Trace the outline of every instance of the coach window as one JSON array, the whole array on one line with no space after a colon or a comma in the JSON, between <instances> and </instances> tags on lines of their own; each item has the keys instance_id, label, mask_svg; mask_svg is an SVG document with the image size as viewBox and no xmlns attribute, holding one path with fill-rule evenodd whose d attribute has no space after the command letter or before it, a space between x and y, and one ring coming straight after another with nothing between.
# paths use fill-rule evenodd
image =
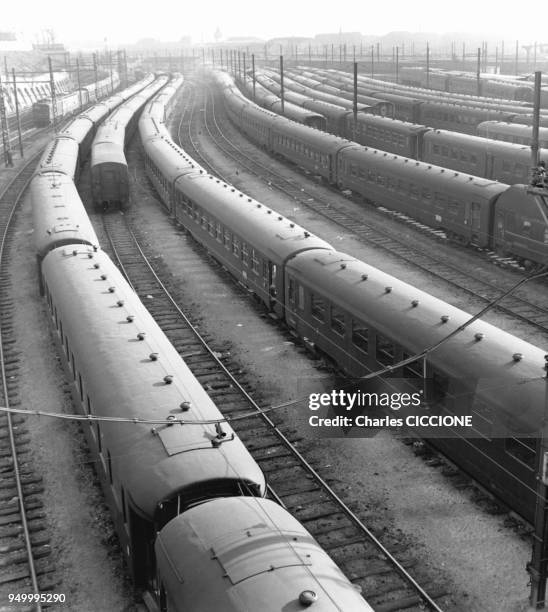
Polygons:
<instances>
[{"instance_id":1,"label":"coach window","mask_svg":"<svg viewBox=\"0 0 548 612\"><path fill-rule=\"evenodd\" d=\"M535 455L536 457L535 446L536 443L534 438L506 438L505 440L506 452L519 461L525 464L529 469L534 469L535 465Z\"/></svg>"},{"instance_id":2,"label":"coach window","mask_svg":"<svg viewBox=\"0 0 548 612\"><path fill-rule=\"evenodd\" d=\"M221 224L218 220L216 223L216 237L217 241L222 242L223 240L223 232Z\"/></svg>"},{"instance_id":3,"label":"coach window","mask_svg":"<svg viewBox=\"0 0 548 612\"><path fill-rule=\"evenodd\" d=\"M204 213L202 213L201 220L201 225L203 229L207 231L208 223L208 219L206 214Z\"/></svg>"},{"instance_id":4,"label":"coach window","mask_svg":"<svg viewBox=\"0 0 548 612\"><path fill-rule=\"evenodd\" d=\"M305 302L305 297L304 288L301 284L297 284L297 305L298 309L303 310L304 310Z\"/></svg>"},{"instance_id":5,"label":"coach window","mask_svg":"<svg viewBox=\"0 0 548 612\"><path fill-rule=\"evenodd\" d=\"M234 255L238 258L239 258L240 252L240 243L239 239L235 236L233 236L232 245L232 251Z\"/></svg>"},{"instance_id":6,"label":"coach window","mask_svg":"<svg viewBox=\"0 0 548 612\"><path fill-rule=\"evenodd\" d=\"M252 271L258 275L259 275L260 260L259 260L257 251L253 248L251 250L251 265Z\"/></svg>"},{"instance_id":7,"label":"coach window","mask_svg":"<svg viewBox=\"0 0 548 612\"><path fill-rule=\"evenodd\" d=\"M423 372L423 359L421 358L408 364L403 367L403 378L417 378L421 379L424 377ZM401 355L403 360L407 359L412 356L405 352Z\"/></svg>"},{"instance_id":8,"label":"coach window","mask_svg":"<svg viewBox=\"0 0 548 612\"><path fill-rule=\"evenodd\" d=\"M294 305L296 300L296 282L293 278L289 277L288 282L288 300L291 305Z\"/></svg>"},{"instance_id":9,"label":"coach window","mask_svg":"<svg viewBox=\"0 0 548 612\"><path fill-rule=\"evenodd\" d=\"M368 353L369 343L369 335L368 328L364 326L361 322L352 320L352 341L355 346L359 349L366 354Z\"/></svg>"},{"instance_id":10,"label":"coach window","mask_svg":"<svg viewBox=\"0 0 548 612\"><path fill-rule=\"evenodd\" d=\"M322 298L312 293L311 294L311 314L317 319L323 322L325 319L325 304Z\"/></svg>"},{"instance_id":11,"label":"coach window","mask_svg":"<svg viewBox=\"0 0 548 612\"><path fill-rule=\"evenodd\" d=\"M389 365L393 364L394 360L394 356L395 352L394 345L390 340L382 335L377 333L376 336L376 358L377 362L383 365Z\"/></svg>"},{"instance_id":12,"label":"coach window","mask_svg":"<svg viewBox=\"0 0 548 612\"><path fill-rule=\"evenodd\" d=\"M247 244L243 240L242 242L241 251L241 255L242 261L245 266L249 266L249 248Z\"/></svg>"},{"instance_id":13,"label":"coach window","mask_svg":"<svg viewBox=\"0 0 548 612\"><path fill-rule=\"evenodd\" d=\"M471 411L473 419L474 429L483 437L489 439L491 438L491 432L494 419L494 413L493 408L481 400L476 396L474 396Z\"/></svg>"},{"instance_id":14,"label":"coach window","mask_svg":"<svg viewBox=\"0 0 548 612\"><path fill-rule=\"evenodd\" d=\"M80 398L83 403L84 396L83 391L83 386L81 374L79 372L78 377L79 386L80 394Z\"/></svg>"},{"instance_id":15,"label":"coach window","mask_svg":"<svg viewBox=\"0 0 548 612\"><path fill-rule=\"evenodd\" d=\"M344 336L346 327L345 322L345 317L344 313L335 306L333 304L331 307L331 317L330 322L332 330L338 334Z\"/></svg>"},{"instance_id":16,"label":"coach window","mask_svg":"<svg viewBox=\"0 0 548 612\"><path fill-rule=\"evenodd\" d=\"M225 228L224 231L224 244L225 248L230 249L231 245L231 235L229 230Z\"/></svg>"},{"instance_id":17,"label":"coach window","mask_svg":"<svg viewBox=\"0 0 548 612\"><path fill-rule=\"evenodd\" d=\"M529 220L524 219L523 221L522 230L522 234L526 236L530 236L532 224Z\"/></svg>"}]
</instances>

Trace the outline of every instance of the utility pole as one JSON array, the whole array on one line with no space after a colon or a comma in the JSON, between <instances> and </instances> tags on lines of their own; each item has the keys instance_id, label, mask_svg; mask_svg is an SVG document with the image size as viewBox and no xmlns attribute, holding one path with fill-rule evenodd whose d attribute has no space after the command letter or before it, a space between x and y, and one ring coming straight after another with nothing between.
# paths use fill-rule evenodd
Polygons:
<instances>
[{"instance_id":1,"label":"utility pole","mask_svg":"<svg viewBox=\"0 0 548 612\"><path fill-rule=\"evenodd\" d=\"M113 70L112 57L112 53L110 49L109 49L108 53L109 65L110 76L111 86L111 95L114 91Z\"/></svg>"},{"instance_id":2,"label":"utility pole","mask_svg":"<svg viewBox=\"0 0 548 612\"><path fill-rule=\"evenodd\" d=\"M251 58L252 60L252 77L253 97L253 101L255 101L256 97L256 84L255 63L255 54L252 54Z\"/></svg>"},{"instance_id":3,"label":"utility pole","mask_svg":"<svg viewBox=\"0 0 548 612\"><path fill-rule=\"evenodd\" d=\"M482 49L478 48L477 53L477 67L476 71L477 89L477 95L481 97L481 76L480 78L481 70L481 50Z\"/></svg>"},{"instance_id":4,"label":"utility pole","mask_svg":"<svg viewBox=\"0 0 548 612\"><path fill-rule=\"evenodd\" d=\"M399 81L399 48L400 47L396 46L395 66L395 82L398 83Z\"/></svg>"},{"instance_id":5,"label":"utility pole","mask_svg":"<svg viewBox=\"0 0 548 612\"><path fill-rule=\"evenodd\" d=\"M371 78L374 78L374 45L371 45Z\"/></svg>"},{"instance_id":6,"label":"utility pole","mask_svg":"<svg viewBox=\"0 0 548 612\"><path fill-rule=\"evenodd\" d=\"M541 76L541 72L537 71L535 74L534 88L533 111L532 139L531 142L531 156L533 169L538 166L539 158L539 135L540 113Z\"/></svg>"},{"instance_id":7,"label":"utility pole","mask_svg":"<svg viewBox=\"0 0 548 612\"><path fill-rule=\"evenodd\" d=\"M0 78L0 121L2 132L2 136L5 166L9 167L13 166L13 162L12 157L8 123L4 98L4 91L2 86L1 77Z\"/></svg>"},{"instance_id":8,"label":"utility pole","mask_svg":"<svg viewBox=\"0 0 548 612\"><path fill-rule=\"evenodd\" d=\"M284 113L284 107L285 103L284 98L284 81L283 60L283 55L280 55L280 87L281 109L283 115Z\"/></svg>"},{"instance_id":9,"label":"utility pole","mask_svg":"<svg viewBox=\"0 0 548 612\"><path fill-rule=\"evenodd\" d=\"M99 98L98 85L98 73L97 58L97 54L95 51L93 54L94 78L95 78L95 88L96 100L100 99Z\"/></svg>"},{"instance_id":10,"label":"utility pole","mask_svg":"<svg viewBox=\"0 0 548 612\"><path fill-rule=\"evenodd\" d=\"M426 47L426 88L429 89L430 87L430 51L429 42L427 42Z\"/></svg>"},{"instance_id":11,"label":"utility pole","mask_svg":"<svg viewBox=\"0 0 548 612\"><path fill-rule=\"evenodd\" d=\"M77 56L76 61L77 82L77 83L79 94L79 111L81 112L83 104L82 101L82 96L81 81L80 77L79 60Z\"/></svg>"},{"instance_id":12,"label":"utility pole","mask_svg":"<svg viewBox=\"0 0 548 612\"><path fill-rule=\"evenodd\" d=\"M354 135L357 130L358 103L358 66L357 62L353 62L353 73L354 71L353 78L353 107L354 129Z\"/></svg>"},{"instance_id":13,"label":"utility pole","mask_svg":"<svg viewBox=\"0 0 548 612\"><path fill-rule=\"evenodd\" d=\"M56 97L54 75L52 65L51 56L48 56L48 60L50 79L51 100L52 118L52 122L54 131L57 131L57 118Z\"/></svg>"},{"instance_id":14,"label":"utility pole","mask_svg":"<svg viewBox=\"0 0 548 612\"><path fill-rule=\"evenodd\" d=\"M16 68L12 68L14 95L15 102L16 118L18 137L19 146L21 158L25 157L24 156L23 142L22 137L19 107L16 78L15 69Z\"/></svg>"}]
</instances>

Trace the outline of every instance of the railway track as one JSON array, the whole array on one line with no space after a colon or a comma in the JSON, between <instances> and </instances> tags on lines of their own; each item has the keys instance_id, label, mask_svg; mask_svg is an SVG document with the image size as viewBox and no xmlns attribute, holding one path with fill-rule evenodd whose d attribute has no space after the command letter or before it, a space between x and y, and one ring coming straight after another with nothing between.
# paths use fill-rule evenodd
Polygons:
<instances>
[{"instance_id":1,"label":"railway track","mask_svg":"<svg viewBox=\"0 0 548 612\"><path fill-rule=\"evenodd\" d=\"M56 585L53 564L50 557L51 547L41 495L43 491L42 480L31 461L28 445L29 439L24 417L2 412L0 416L0 549L2 556L0 567L0 610L5 611L14 610L23 611L28 610L39 611L43 609L40 598L49 600L48 594ZM20 355L16 349L16 341L11 321L17 306L10 297L12 281L10 277L10 245L13 233L13 221L18 204L34 171L41 152L29 160L11 181L0 197L0 406L19 407L18 383ZM11 601L10 595L19 595L19 600ZM38 601L32 602L37 595Z\"/></svg>"},{"instance_id":2,"label":"railway track","mask_svg":"<svg viewBox=\"0 0 548 612\"><path fill-rule=\"evenodd\" d=\"M272 496L285 505L311 532L331 555L377 612L387 612L399 610L441 610L441 606L450 602L449 590L443 585L431 584L421 585L425 577L413 578L408 571L412 568L419 574L417 561L409 549L396 540L381 542L361 521L306 460L298 449L299 441L293 434L285 434L272 417L259 414L260 407L247 391L249 383L242 374L237 376L230 370L238 370L237 365L230 362L230 356L216 353L178 305L158 276L128 224L125 215L110 214L103 216L103 230L110 244L109 249L126 277L199 381L233 426L268 478Z\"/></svg>"},{"instance_id":3,"label":"railway track","mask_svg":"<svg viewBox=\"0 0 548 612\"><path fill-rule=\"evenodd\" d=\"M223 176L209 163L193 133L199 129L205 129L211 139L224 154L250 173L263 179L268 185L280 190L297 203L332 221L364 243L372 245L402 259L409 265L422 270L457 289L465 292L486 303L492 302L512 286L513 282L498 280L494 284L471 274L455 264L433 254L431 250L421 250L410 246L402 240L395 238L384 229L381 221L377 222L369 217L366 223L363 216L351 213L332 199L322 198L317 192L307 191L306 184L288 179L254 157L238 148L225 134L220 124L229 121L225 113L221 122L216 113L215 101L217 94L209 92L206 100L196 103L196 87L191 87L187 81L184 104L177 132L179 144L202 165L229 183L229 178ZM500 311L528 324L548 334L548 307L541 303L535 303L516 293L504 298L495 308ZM443 232L429 228L401 214L379 207L391 216L404 218L416 228L443 238ZM197 104L203 111L203 127L197 128L194 119Z\"/></svg>"}]
</instances>

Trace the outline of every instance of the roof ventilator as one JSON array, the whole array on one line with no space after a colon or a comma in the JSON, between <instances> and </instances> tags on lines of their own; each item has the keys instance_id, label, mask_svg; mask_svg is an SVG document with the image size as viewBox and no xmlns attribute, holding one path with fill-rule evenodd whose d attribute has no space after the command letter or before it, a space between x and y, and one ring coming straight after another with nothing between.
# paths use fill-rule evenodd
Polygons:
<instances>
[{"instance_id":1,"label":"roof ventilator","mask_svg":"<svg viewBox=\"0 0 548 612\"><path fill-rule=\"evenodd\" d=\"M212 446L216 448L220 446L221 444L225 442L234 440L235 436L234 432L228 439L227 434L222 428L221 423L215 423L215 430L217 435L211 440Z\"/></svg>"}]
</instances>

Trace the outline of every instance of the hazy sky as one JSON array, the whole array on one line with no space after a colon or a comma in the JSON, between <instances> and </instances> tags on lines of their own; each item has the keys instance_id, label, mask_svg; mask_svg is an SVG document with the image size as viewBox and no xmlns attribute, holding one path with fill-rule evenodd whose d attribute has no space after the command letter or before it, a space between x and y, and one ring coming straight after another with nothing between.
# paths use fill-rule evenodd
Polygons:
<instances>
[{"instance_id":1,"label":"hazy sky","mask_svg":"<svg viewBox=\"0 0 548 612\"><path fill-rule=\"evenodd\" d=\"M153 37L164 41L178 40L185 35L190 35L195 43L211 41L216 28L220 28L223 38L237 36L252 35L262 38L282 36L310 36L321 32L358 31L364 34L382 34L395 30L434 32L467 32L498 36L511 40L548 42L543 11L534 15L514 0L502 0L498 2L482 0L437 1L431 0L398 0L384 1L348 0L341 2L322 0L307 2L300 0L278 0L263 2L256 0L207 0L187 2L183 0L155 0L151 2L120 0L95 0L86 3L73 0L3 0L0 29L12 29L30 36L44 28L54 28L60 42L91 41L106 41L112 46L146 37Z\"/></svg>"}]
</instances>

